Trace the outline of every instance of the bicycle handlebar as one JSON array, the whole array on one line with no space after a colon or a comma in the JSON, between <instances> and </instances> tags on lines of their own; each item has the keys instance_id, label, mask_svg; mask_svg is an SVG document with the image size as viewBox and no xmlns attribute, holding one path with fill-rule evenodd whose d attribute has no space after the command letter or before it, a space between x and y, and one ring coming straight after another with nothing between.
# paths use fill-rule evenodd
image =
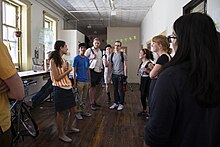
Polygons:
<instances>
[{"instance_id":1,"label":"bicycle handlebar","mask_svg":"<svg viewBox=\"0 0 220 147\"><path fill-rule=\"evenodd\" d=\"M24 86L35 85L37 82L37 80L24 80L23 82Z\"/></svg>"}]
</instances>

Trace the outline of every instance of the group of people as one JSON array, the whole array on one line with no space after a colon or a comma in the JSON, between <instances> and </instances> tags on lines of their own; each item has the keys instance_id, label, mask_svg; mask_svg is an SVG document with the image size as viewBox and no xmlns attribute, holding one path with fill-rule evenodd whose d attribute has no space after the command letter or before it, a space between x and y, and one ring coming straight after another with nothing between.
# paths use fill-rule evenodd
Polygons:
<instances>
[{"instance_id":1,"label":"group of people","mask_svg":"<svg viewBox=\"0 0 220 147\"><path fill-rule=\"evenodd\" d=\"M137 115L146 116L149 112L149 117L145 124L144 146L149 147L178 147L194 146L205 147L210 146L215 147L220 146L220 142L218 138L220 135L220 129L219 125L220 119L220 72L219 68L220 62L220 36L212 19L206 14L196 13L193 13L179 17L174 23L172 35L167 37L160 35L153 37L152 42L152 51L156 53L159 57L154 64L152 52L146 49L140 50L139 57L142 62L138 69L141 76L141 82L140 87L143 110ZM54 97L58 135L59 139L65 142L72 142L72 139L67 136L66 133L77 132L81 131L75 127L74 114L77 112L73 89L77 90L81 98L85 100L89 97L89 102L91 110L97 110L98 105L96 99L97 87L103 75L103 67L106 86L107 102L111 100L109 88L110 81L112 81L114 86L114 102L110 109L116 109L120 112L124 107L124 100L125 92L123 89L123 85L127 78L127 55L120 50L122 45L120 41L115 42L114 52L109 44L105 47L107 54L104 57L100 49L100 40L96 37L93 42L93 47L86 50L85 43L79 43L79 54L73 59L73 65L70 65L62 56L67 53L67 45L64 41L58 40L54 46L54 50L51 54L49 59L50 63L50 71L51 79L54 90ZM18 75L7 49L5 45L0 41L0 106L0 146L5 147L10 146L11 141L10 130L10 117L9 102L8 98L21 99L24 97L24 91L22 81ZM64 113L65 109L69 111L67 126L64 127ZM171 43L176 54L171 58L169 44ZM69 78L70 71L73 71L73 83ZM146 100L148 96L148 108Z\"/></svg>"},{"instance_id":2,"label":"group of people","mask_svg":"<svg viewBox=\"0 0 220 147\"><path fill-rule=\"evenodd\" d=\"M106 87L107 101L109 104L111 100L109 88L109 84L112 79L114 87L114 96L115 100L113 105L109 108L112 109L117 108L118 112L119 111L123 110L125 92L122 88L123 84L126 80L127 76L127 57L125 53L121 53L120 46L121 48L121 42L116 40L115 45L115 50L116 51L112 52L112 47L109 45L106 46L106 55L103 54L99 47L100 45L100 41L98 38L94 38L92 47L87 49L85 43L80 43L78 46L79 54L73 58L73 64L69 65L67 61L63 59L63 55L67 53L67 45L64 41L58 40L55 44L55 51L52 52L50 58L50 64L51 76L52 84L54 88L54 98L56 115L56 119L58 130L58 135L61 140L65 142L72 142L72 139L67 136L64 132L79 132L80 130L76 128L76 124L74 120L74 114L77 113L77 118L82 118L82 116L91 116L91 114L85 111L81 105L87 103L87 99L89 98L90 109L96 111L100 105L96 103L97 93L97 89L100 82L103 76L103 67ZM80 101L80 106L81 110L79 111L76 106L75 96L74 95L76 91L78 92ZM67 128L64 128L64 110L68 110L69 112L67 124ZM69 78L70 71L73 71L73 81L71 82Z\"/></svg>"},{"instance_id":3,"label":"group of people","mask_svg":"<svg viewBox=\"0 0 220 147\"><path fill-rule=\"evenodd\" d=\"M184 147L188 146L199 147L216 147L220 146L220 142L218 138L220 134L220 129L219 125L220 119L220 72L219 68L220 62L220 36L212 19L207 14L197 13L191 13L180 17L174 22L172 35L165 39L161 36L154 37L152 41L152 51L157 53L159 57L154 66L149 73L149 78L152 79L150 84L148 101L149 107L149 116L145 126L144 146L149 147ZM169 44L165 43L169 40L172 45L175 53L171 60L169 53ZM139 56L143 56L146 51L141 51ZM143 107L145 113L145 103Z\"/></svg>"}]
</instances>

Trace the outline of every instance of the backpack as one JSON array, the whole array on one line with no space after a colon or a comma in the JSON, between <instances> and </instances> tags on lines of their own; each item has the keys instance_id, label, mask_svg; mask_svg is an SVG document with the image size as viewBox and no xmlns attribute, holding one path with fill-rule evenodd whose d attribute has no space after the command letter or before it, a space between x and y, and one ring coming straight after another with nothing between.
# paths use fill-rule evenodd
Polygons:
<instances>
[{"instance_id":1,"label":"backpack","mask_svg":"<svg viewBox=\"0 0 220 147\"><path fill-rule=\"evenodd\" d=\"M119 52L121 53L121 62L124 62L124 57L123 52ZM113 59L114 53L112 53L111 56L111 62L113 65Z\"/></svg>"}]
</instances>

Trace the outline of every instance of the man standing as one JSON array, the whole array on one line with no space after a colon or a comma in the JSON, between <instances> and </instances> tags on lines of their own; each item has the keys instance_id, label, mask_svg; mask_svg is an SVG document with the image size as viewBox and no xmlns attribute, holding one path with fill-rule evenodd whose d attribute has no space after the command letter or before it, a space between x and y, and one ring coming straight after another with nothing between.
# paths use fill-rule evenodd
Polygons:
<instances>
[{"instance_id":1,"label":"man standing","mask_svg":"<svg viewBox=\"0 0 220 147\"><path fill-rule=\"evenodd\" d=\"M125 53L121 52L121 47L122 43L119 41L115 41L115 49L110 58L108 58L109 63L109 73L112 72L112 77L111 77L113 82L114 90L114 104L109 108L112 109L116 109L119 111L123 110L124 106L124 103L125 91L123 87L123 84L126 82L127 78L127 56ZM109 78L110 80L110 76L109 74Z\"/></svg>"},{"instance_id":2,"label":"man standing","mask_svg":"<svg viewBox=\"0 0 220 147\"><path fill-rule=\"evenodd\" d=\"M73 76L74 82L73 86L75 89L76 87L78 91L81 99L86 99L87 97L89 86L89 81L90 77L89 70L89 61L88 57L84 56L85 50L86 52L86 47L85 43L80 43L78 47L79 51L79 55L75 56L73 60ZM80 104L82 111L77 113L76 116L78 119L82 119L82 117L81 115L87 116L91 116L91 114L86 112L83 109L83 102Z\"/></svg>"},{"instance_id":3,"label":"man standing","mask_svg":"<svg viewBox=\"0 0 220 147\"><path fill-rule=\"evenodd\" d=\"M24 96L24 90L23 83L17 72L10 56L7 48L0 39L0 146L3 147L9 147L11 144L11 139L10 128L11 122L10 109L9 98L17 99L21 100Z\"/></svg>"},{"instance_id":4,"label":"man standing","mask_svg":"<svg viewBox=\"0 0 220 147\"><path fill-rule=\"evenodd\" d=\"M102 53L99 47L100 46L100 42L99 38L94 38L93 43L93 47L90 48L86 50L85 55L86 56L89 58L90 62L90 70L91 82L91 86L89 90L90 104L90 108L95 111L98 108L95 108L101 106L99 105L95 102L95 96L97 96L97 87L101 80L103 75L102 74L102 70L103 66L102 61Z\"/></svg>"}]
</instances>

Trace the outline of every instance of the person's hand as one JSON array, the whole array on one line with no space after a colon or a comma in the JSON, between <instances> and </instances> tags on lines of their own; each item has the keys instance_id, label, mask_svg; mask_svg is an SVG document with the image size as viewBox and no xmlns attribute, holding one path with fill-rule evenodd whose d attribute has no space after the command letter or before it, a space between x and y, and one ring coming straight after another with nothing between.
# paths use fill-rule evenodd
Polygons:
<instances>
[{"instance_id":1,"label":"person's hand","mask_svg":"<svg viewBox=\"0 0 220 147\"><path fill-rule=\"evenodd\" d=\"M91 57L93 59L97 58L96 57L96 54L92 54Z\"/></svg>"},{"instance_id":2,"label":"person's hand","mask_svg":"<svg viewBox=\"0 0 220 147\"><path fill-rule=\"evenodd\" d=\"M76 82L74 82L73 87L74 89L78 88L76 86Z\"/></svg>"},{"instance_id":3,"label":"person's hand","mask_svg":"<svg viewBox=\"0 0 220 147\"><path fill-rule=\"evenodd\" d=\"M108 81L111 81L111 77L109 75L108 77Z\"/></svg>"},{"instance_id":4,"label":"person's hand","mask_svg":"<svg viewBox=\"0 0 220 147\"><path fill-rule=\"evenodd\" d=\"M0 94L4 93L8 91L9 91L9 89L5 82L1 79L0 80Z\"/></svg>"},{"instance_id":5,"label":"person's hand","mask_svg":"<svg viewBox=\"0 0 220 147\"><path fill-rule=\"evenodd\" d=\"M66 61L65 61L62 66L63 66L64 71L67 71L69 67L69 63Z\"/></svg>"},{"instance_id":6,"label":"person's hand","mask_svg":"<svg viewBox=\"0 0 220 147\"><path fill-rule=\"evenodd\" d=\"M88 86L90 89L91 85L91 82L88 82Z\"/></svg>"}]
</instances>

